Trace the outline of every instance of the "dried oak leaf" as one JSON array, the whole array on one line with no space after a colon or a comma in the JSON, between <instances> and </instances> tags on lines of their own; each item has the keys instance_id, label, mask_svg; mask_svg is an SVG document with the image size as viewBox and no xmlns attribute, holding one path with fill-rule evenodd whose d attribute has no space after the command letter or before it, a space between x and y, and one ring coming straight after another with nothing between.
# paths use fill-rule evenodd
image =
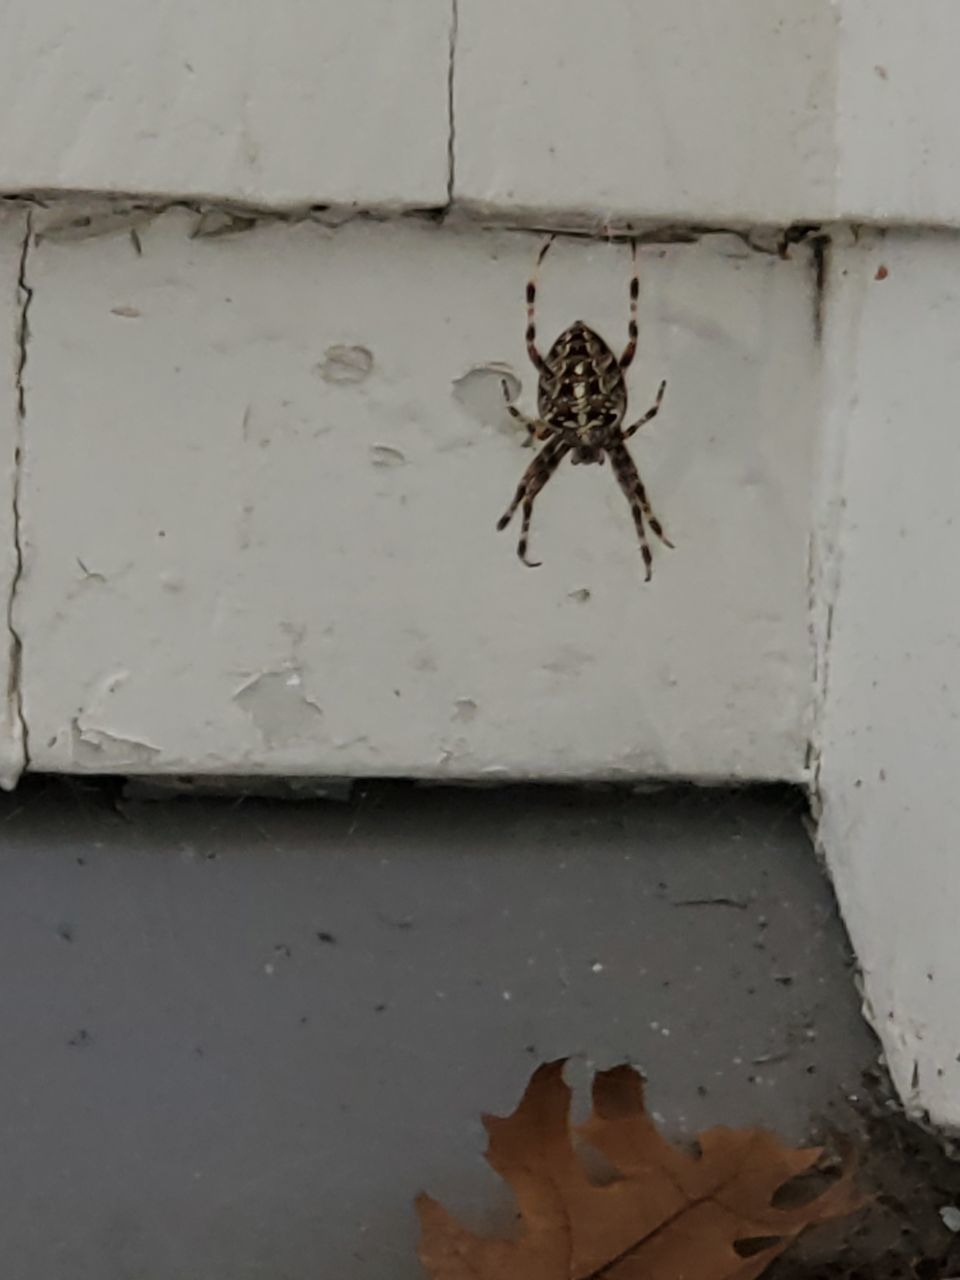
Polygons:
<instances>
[{"instance_id":1,"label":"dried oak leaf","mask_svg":"<svg viewBox=\"0 0 960 1280\"><path fill-rule=\"evenodd\" d=\"M488 1163L513 1187L519 1212L520 1232L516 1240L488 1239L465 1229L434 1199L424 1194L416 1201L421 1225L420 1258L433 1280L709 1280L752 1280L809 1225L852 1212L861 1203L854 1191L850 1163L821 1194L788 1207L773 1202L778 1191L819 1164L822 1149L793 1150L762 1129L713 1128L698 1135L699 1154L687 1154L662 1138L645 1110L641 1077L629 1066L621 1066L594 1076L592 1116L576 1132L608 1161L618 1176L604 1184L592 1180L575 1150L569 1122L570 1090L563 1078L564 1060L544 1065L535 1072L517 1109L508 1117L485 1116Z\"/></svg>"}]
</instances>

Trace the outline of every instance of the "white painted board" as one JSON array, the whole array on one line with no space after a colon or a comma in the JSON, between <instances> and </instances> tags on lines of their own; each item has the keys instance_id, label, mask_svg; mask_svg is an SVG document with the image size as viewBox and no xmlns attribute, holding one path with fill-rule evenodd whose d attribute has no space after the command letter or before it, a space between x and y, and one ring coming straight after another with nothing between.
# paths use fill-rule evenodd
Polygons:
<instances>
[{"instance_id":1,"label":"white painted board","mask_svg":"<svg viewBox=\"0 0 960 1280\"><path fill-rule=\"evenodd\" d=\"M592 0L587 19L583 6L536 0L460 0L454 91L456 134L455 194L486 210L589 211L598 222L608 217L732 224L830 217L833 207L835 174L834 111L836 68L836 10L829 0L644 0Z\"/></svg>"},{"instance_id":2,"label":"white painted board","mask_svg":"<svg viewBox=\"0 0 960 1280\"><path fill-rule=\"evenodd\" d=\"M836 217L860 221L957 226L960 222L960 169L958 165L956 49L960 43L960 8L951 0L925 0L910 6L895 0L839 0L838 13L836 134L837 168Z\"/></svg>"},{"instance_id":3,"label":"white painted board","mask_svg":"<svg viewBox=\"0 0 960 1280\"><path fill-rule=\"evenodd\" d=\"M448 76L452 12L449 0L276 0L271 4L239 4L226 0L77 0L68 4L6 0L0 52L0 191L118 192L149 196L182 196L278 206L330 203L419 207L444 203L448 184Z\"/></svg>"},{"instance_id":4,"label":"white painted board","mask_svg":"<svg viewBox=\"0 0 960 1280\"><path fill-rule=\"evenodd\" d=\"M897 1087L913 1113L927 1113L937 1124L960 1131L960 1027L958 1023L960 883L960 805L956 799L960 762L960 598L955 567L960 559L960 440L956 407L960 400L960 242L954 234L891 234L837 251L832 275L835 319L827 338L842 369L827 405L843 442L840 526L825 532L836 548L830 558L829 643L825 668L820 773L823 814L819 832L863 974L866 1011L879 1034Z\"/></svg>"},{"instance_id":5,"label":"white painted board","mask_svg":"<svg viewBox=\"0 0 960 1280\"><path fill-rule=\"evenodd\" d=\"M404 775L459 778L802 778L812 689L807 571L816 395L810 264L802 251L786 262L727 236L641 250L640 353L628 376L634 417L668 378L663 412L630 442L654 504L677 547L654 546L654 580L646 585L629 509L608 467L564 467L535 505L532 551L543 567L528 570L515 557L516 525L499 535L494 528L531 456L500 400L501 371L513 371L525 408L534 408L535 377L524 352L524 288L540 238L516 233L459 232L422 223L272 226L220 239L191 238L190 215L170 212L139 231L140 252L127 234L77 241L43 237L28 263L33 297L22 508L27 571L16 614L26 641L25 696L33 768L70 771ZM544 343L581 316L619 345L626 337L629 255L624 246L561 239L543 267L540 322Z\"/></svg>"}]
</instances>

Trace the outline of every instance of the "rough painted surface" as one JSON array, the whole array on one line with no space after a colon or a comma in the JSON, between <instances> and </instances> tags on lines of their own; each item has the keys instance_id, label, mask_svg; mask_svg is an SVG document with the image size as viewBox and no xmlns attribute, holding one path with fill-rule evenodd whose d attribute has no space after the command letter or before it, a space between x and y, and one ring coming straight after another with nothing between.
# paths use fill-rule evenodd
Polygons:
<instances>
[{"instance_id":1,"label":"rough painted surface","mask_svg":"<svg viewBox=\"0 0 960 1280\"><path fill-rule=\"evenodd\" d=\"M837 321L827 333L845 377L832 391L830 409L839 418L846 451L838 486L843 498L833 570L825 621L829 621L820 775L823 815L820 834L864 975L865 1008L880 1035L899 1091L914 1111L928 1113L935 1123L960 1130L960 1039L957 1022L960 958L958 946L960 815L956 794L960 765L960 599L954 569L960 557L960 443L956 407L960 401L960 241L953 235L893 235L836 253L832 275Z\"/></svg>"},{"instance_id":2,"label":"rough painted surface","mask_svg":"<svg viewBox=\"0 0 960 1280\"><path fill-rule=\"evenodd\" d=\"M214 0L81 0L69 5L7 0L0 60L0 191L127 193L237 201L266 206L439 206L452 197L514 219L535 208L540 219L629 217L732 225L820 220L957 224L960 207L953 123L956 114L953 52L960 38L960 14L953 0L927 0L919 7L891 0L645 0L641 5L595 0L587 30L579 10L540 0L429 0L398 5L385 0L280 0L273 8Z\"/></svg>"},{"instance_id":3,"label":"rough painted surface","mask_svg":"<svg viewBox=\"0 0 960 1280\"><path fill-rule=\"evenodd\" d=\"M69 6L10 0L3 7L4 37L0 59L0 190L71 190L186 195L277 205L329 203L431 206L446 200L448 177L448 85L451 0L395 4L388 0L280 0L274 5L235 5L226 0L81 0Z\"/></svg>"},{"instance_id":4,"label":"rough painted surface","mask_svg":"<svg viewBox=\"0 0 960 1280\"><path fill-rule=\"evenodd\" d=\"M18 691L19 639L11 628L10 599L19 570L16 523L17 491L17 454L20 438L20 402L19 387L22 361L24 316L27 297L20 287L20 268L27 227L26 214L14 209L0 209L0 598L4 602L0 608L0 786L6 788L14 784L23 766L24 750Z\"/></svg>"},{"instance_id":5,"label":"rough painted surface","mask_svg":"<svg viewBox=\"0 0 960 1280\"><path fill-rule=\"evenodd\" d=\"M599 221L610 214L703 222L715 219L783 221L830 216L835 180L833 120L836 9L828 0L648 0L641 4L594 0L586 26L581 7L543 0L460 0L455 80L456 196L485 207L592 210Z\"/></svg>"},{"instance_id":6,"label":"rough painted surface","mask_svg":"<svg viewBox=\"0 0 960 1280\"><path fill-rule=\"evenodd\" d=\"M960 224L960 172L956 160L957 75L956 50L960 41L960 8L951 0L924 0L919 6L906 5L897 0L838 0L838 101L836 109L837 172L836 217L860 220L954 225Z\"/></svg>"},{"instance_id":7,"label":"rough painted surface","mask_svg":"<svg viewBox=\"0 0 960 1280\"><path fill-rule=\"evenodd\" d=\"M650 1076L651 1105L672 1133L688 1135L711 1123L764 1123L801 1141L824 1113L847 1128L846 1103L876 1048L857 1011L843 933L794 806L777 798L710 793L640 798L557 795L550 790L464 794L380 788L350 806L182 803L124 806L124 816L36 781L0 803L0 1014L6 1034L0 1069L5 1274L20 1280L238 1280L421 1280L412 1199L428 1187L480 1225L497 1220L503 1192L482 1159L481 1111L509 1111L538 1060L572 1054L571 1078L581 1086L590 1068L632 1059Z\"/></svg>"},{"instance_id":8,"label":"rough painted surface","mask_svg":"<svg viewBox=\"0 0 960 1280\"><path fill-rule=\"evenodd\" d=\"M960 14L953 0L925 0L919 8L894 0L655 0L594 0L586 28L580 8L538 0L350 0L279 0L275 6L232 4L227 0L76 0L72 5L6 0L0 63L0 191L111 192L243 202L261 206L437 207L452 198L515 221L535 209L539 223L620 217L720 225L849 219L957 224L960 207L953 124L956 115L953 52L960 38Z\"/></svg>"},{"instance_id":9,"label":"rough painted surface","mask_svg":"<svg viewBox=\"0 0 960 1280\"><path fill-rule=\"evenodd\" d=\"M22 509L27 571L15 613L26 642L24 694L33 768L61 770L608 777L802 777L811 684L806 575L816 385L809 263L802 251L786 262L729 237L642 250L641 352L629 376L634 417L645 411L662 376L669 380L662 414L631 442L649 492L678 549L655 548L654 580L647 586L627 505L608 467L565 467L541 494L534 515L533 548L544 567L530 571L515 558L516 526L499 535L494 527L531 456L500 400L503 370L531 409L535 382L523 348L523 288L540 239L511 233L462 234L417 224L272 227L221 239L189 239L190 216L177 212L140 229L138 246L125 234L73 243L44 235L27 263L33 298ZM543 341L581 315L618 343L625 340L629 259L626 247L561 241L545 265L541 294Z\"/></svg>"}]
</instances>

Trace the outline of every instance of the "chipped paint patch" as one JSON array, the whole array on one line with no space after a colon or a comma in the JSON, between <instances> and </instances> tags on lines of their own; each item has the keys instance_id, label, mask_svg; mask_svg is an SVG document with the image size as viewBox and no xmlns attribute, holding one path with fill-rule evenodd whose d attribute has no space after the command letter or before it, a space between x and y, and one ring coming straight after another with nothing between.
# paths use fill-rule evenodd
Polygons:
<instances>
[{"instance_id":1,"label":"chipped paint patch","mask_svg":"<svg viewBox=\"0 0 960 1280\"><path fill-rule=\"evenodd\" d=\"M522 388L521 382L509 365L496 362L491 362L475 366L452 382L452 395L455 402L478 424L494 426L504 434L513 437L526 434L509 414L504 400L503 383L506 382L511 403L516 400Z\"/></svg>"},{"instance_id":2,"label":"chipped paint patch","mask_svg":"<svg viewBox=\"0 0 960 1280\"><path fill-rule=\"evenodd\" d=\"M83 723L82 716L73 717L70 728L72 757L76 763L100 770L123 767L149 766L162 752L160 748L148 742L118 734L106 729Z\"/></svg>"},{"instance_id":3,"label":"chipped paint patch","mask_svg":"<svg viewBox=\"0 0 960 1280\"><path fill-rule=\"evenodd\" d=\"M371 460L374 466L382 468L400 467L406 465L407 459L402 451L392 446L376 444L370 447Z\"/></svg>"},{"instance_id":4,"label":"chipped paint patch","mask_svg":"<svg viewBox=\"0 0 960 1280\"><path fill-rule=\"evenodd\" d=\"M337 385L360 384L368 378L373 368L374 360L372 352L364 346L335 345L326 349L323 360L314 367L324 381Z\"/></svg>"},{"instance_id":5,"label":"chipped paint patch","mask_svg":"<svg viewBox=\"0 0 960 1280\"><path fill-rule=\"evenodd\" d=\"M249 715L267 747L276 747L310 738L315 732L323 714L322 709L302 691L302 675L295 667L261 673L239 689L234 695L234 701Z\"/></svg>"}]
</instances>

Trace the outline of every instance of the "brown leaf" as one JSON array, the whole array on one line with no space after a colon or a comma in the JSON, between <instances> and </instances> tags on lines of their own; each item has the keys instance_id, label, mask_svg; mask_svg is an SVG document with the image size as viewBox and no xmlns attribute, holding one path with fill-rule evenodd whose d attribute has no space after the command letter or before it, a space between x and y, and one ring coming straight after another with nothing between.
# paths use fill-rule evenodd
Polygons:
<instances>
[{"instance_id":1,"label":"brown leaf","mask_svg":"<svg viewBox=\"0 0 960 1280\"><path fill-rule=\"evenodd\" d=\"M688 1154L669 1144L657 1131L645 1109L641 1078L629 1065L595 1075L592 1115L577 1133L617 1171L615 1180L601 1184L592 1180L576 1152L569 1123L570 1091L563 1078L563 1060L541 1066L533 1075L517 1109L509 1117L483 1117L488 1136L487 1160L515 1192L522 1230L517 1241L488 1239L469 1232L427 1195L417 1200L421 1226L420 1257L433 1280L601 1280L675 1280L686 1275L701 1280L752 1280L809 1225L852 1212L860 1202L853 1189L850 1163L819 1196L786 1206L774 1203L776 1192L818 1165L820 1149L791 1149L765 1130L714 1128L699 1135L699 1154Z\"/></svg>"},{"instance_id":2,"label":"brown leaf","mask_svg":"<svg viewBox=\"0 0 960 1280\"><path fill-rule=\"evenodd\" d=\"M515 1241L485 1239L466 1230L436 1201L424 1194L418 1197L417 1205L421 1226L420 1259L435 1280L556 1280L567 1275L570 1252L569 1226L563 1205L551 1182L526 1176L519 1169L511 1182L517 1195L523 1227L520 1239Z\"/></svg>"}]
</instances>

